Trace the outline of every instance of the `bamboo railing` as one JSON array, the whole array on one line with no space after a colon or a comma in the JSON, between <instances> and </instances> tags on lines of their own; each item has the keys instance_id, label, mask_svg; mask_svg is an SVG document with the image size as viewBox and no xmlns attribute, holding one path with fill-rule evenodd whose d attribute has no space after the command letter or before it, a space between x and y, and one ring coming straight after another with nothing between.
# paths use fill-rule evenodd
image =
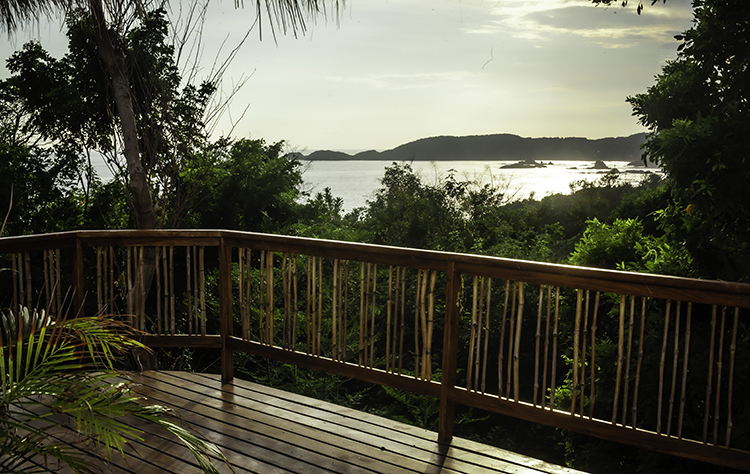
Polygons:
<instances>
[{"instance_id":1,"label":"bamboo railing","mask_svg":"<svg viewBox=\"0 0 750 474\"><path fill-rule=\"evenodd\" d=\"M146 334L144 341L154 347L214 348L221 351L223 380L233 378L232 351L244 352L435 397L440 403L439 439L451 440L454 408L457 403L649 449L743 469L750 467L750 436L734 425L750 415L745 398L750 382L741 370L750 362L750 335L747 322L750 305L750 285L610 271L498 258L230 231L164 231L87 231L0 239L0 303L3 307L34 306L57 312L68 306L78 314L101 312L120 315Z\"/></svg>"}]
</instances>

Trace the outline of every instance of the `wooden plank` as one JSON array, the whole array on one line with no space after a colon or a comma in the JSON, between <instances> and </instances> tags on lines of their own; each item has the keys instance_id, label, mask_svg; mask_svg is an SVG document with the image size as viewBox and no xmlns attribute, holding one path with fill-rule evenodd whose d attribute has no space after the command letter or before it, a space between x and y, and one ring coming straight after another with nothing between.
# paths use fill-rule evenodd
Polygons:
<instances>
[{"instance_id":1,"label":"wooden plank","mask_svg":"<svg viewBox=\"0 0 750 474\"><path fill-rule=\"evenodd\" d=\"M416 426L405 424L311 398L303 397L279 390L245 381L237 381L241 388L249 392L255 392L255 395L246 395L251 399L273 404L277 398L285 403L299 403L297 410L303 413L311 413L316 409L321 411L326 418L337 420L339 424L356 427L361 425L362 431L369 431L384 439L397 441L404 445L415 447L427 452L434 450L442 452L445 456L458 460L469 458L469 463L491 468L495 472L507 472L509 462L521 465L524 469L533 465L538 471L546 473L573 473L577 471L547 463L539 460L498 448L467 440L455 438L450 443L451 449L447 453L436 444L437 434ZM184 377L186 373L178 372L175 376ZM477 472L471 470L461 472Z\"/></svg>"},{"instance_id":2,"label":"wooden plank","mask_svg":"<svg viewBox=\"0 0 750 474\"><path fill-rule=\"evenodd\" d=\"M170 472L180 473L185 472L191 472L200 473L201 471L194 456L187 447L164 429L140 419L130 419L128 424L143 430L146 434L143 441L130 438L126 452L127 458L123 461L117 460L117 463L132 466L134 462L145 469L133 472L137 473L150 472L156 469L164 470L168 467ZM249 456L227 449L220 447L229 462L229 466L218 459L213 460L214 466L222 473L230 473L233 469L236 474L244 474L260 472L266 472L270 474L279 474L290 472L279 469L272 465L258 461ZM190 423L188 419L180 417L174 422L203 437L203 427Z\"/></svg>"},{"instance_id":3,"label":"wooden plank","mask_svg":"<svg viewBox=\"0 0 750 474\"><path fill-rule=\"evenodd\" d=\"M249 428L251 432L258 429L255 425L263 416L248 411L261 411L268 416L267 422L284 425L288 423L309 423L308 433L323 433L330 430L339 443L350 448L355 445L365 466L378 472L399 472L391 462L404 469L415 468L406 472L477 473L504 472L509 473L532 472L565 473L574 471L547 465L537 460L532 460L539 467L546 466L550 469L529 470L530 459L515 455L514 461L508 462L497 455L514 454L495 449L495 456L488 455L494 448L484 448L485 453L479 453L478 444L467 447L465 442L461 448L457 444L443 445L436 442L436 434L431 432L341 407L238 380L224 388L216 398L212 388L218 386L215 375L213 379L204 375L158 372L135 377L139 382L173 393L179 388L194 410L206 410L204 403L214 403L218 400L222 400L217 406L231 406L226 410L235 415L239 413L256 421ZM240 410L238 403L254 408ZM382 462L374 463L370 460L375 456Z\"/></svg>"},{"instance_id":4,"label":"wooden plank","mask_svg":"<svg viewBox=\"0 0 750 474\"><path fill-rule=\"evenodd\" d=\"M198 414L209 420L203 428L238 439L249 438L254 446L260 446L271 452L269 461L278 460L281 454L311 464L313 468L322 469L340 473L349 472L356 466L367 466L367 471L375 472L412 473L420 471L409 466L399 466L395 457L375 446L367 445L354 439L338 425L336 434L327 433L322 423L304 419L283 409L265 405L262 410L246 408L244 399L233 395L230 386L220 391L210 387L200 386L199 392L154 379L149 382L147 387L139 392L160 403L178 407L185 404L193 408L189 411L180 409L180 417L191 420ZM185 385L184 381L177 379L176 383ZM237 443L228 441L230 448ZM231 409L224 409L230 403ZM209 439L213 436L207 432ZM309 425L304 421L312 421Z\"/></svg>"}]
</instances>

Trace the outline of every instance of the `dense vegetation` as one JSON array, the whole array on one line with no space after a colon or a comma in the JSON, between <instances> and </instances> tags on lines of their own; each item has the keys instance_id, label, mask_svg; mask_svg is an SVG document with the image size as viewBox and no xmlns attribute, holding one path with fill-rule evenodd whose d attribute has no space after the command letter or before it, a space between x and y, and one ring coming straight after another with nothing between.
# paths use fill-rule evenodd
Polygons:
<instances>
[{"instance_id":1,"label":"dense vegetation","mask_svg":"<svg viewBox=\"0 0 750 474\"><path fill-rule=\"evenodd\" d=\"M612 173L593 183L572 183L571 194L516 201L506 194L504 187L494 182L462 181L450 173L433 182L424 181L405 161L385 168L380 189L365 206L344 214L341 200L327 189L311 196L304 193L303 164L284 152L284 143L267 144L263 140L211 138L204 123L216 84L187 85L175 66L173 49L166 44L167 22L164 11L156 11L145 21L136 23L120 42L132 66L134 100L144 107L135 111L143 164L147 170L159 226L179 228L224 228L480 254L636 271L743 281L748 279L750 213L747 180L748 139L750 135L747 93L749 3L695 0L696 26L681 36L680 56L665 66L652 89L629 99L638 118L650 129L645 146L648 159L659 164L667 177L663 182L654 175L638 187L622 182ZM0 203L10 210L5 236L90 228L136 227L135 204L129 189L129 176L119 153L111 86L92 46L90 16L78 10L68 20L69 54L56 60L37 43L28 44L7 61L12 77L0 83ZM671 472L689 463L518 421L469 411L460 414L458 434L594 472L643 470ZM237 371L255 380L372 411L433 429L438 416L434 400L250 357L239 358ZM196 368L208 364L202 353L170 353L162 363ZM93 170L91 156L103 156L114 172L114 180L103 183Z\"/></svg>"}]
</instances>

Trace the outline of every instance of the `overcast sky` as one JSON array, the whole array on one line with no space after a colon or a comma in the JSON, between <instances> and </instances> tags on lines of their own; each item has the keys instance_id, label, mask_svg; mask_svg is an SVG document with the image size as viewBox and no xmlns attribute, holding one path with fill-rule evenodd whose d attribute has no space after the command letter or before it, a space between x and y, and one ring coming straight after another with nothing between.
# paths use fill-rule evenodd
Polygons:
<instances>
[{"instance_id":1,"label":"overcast sky","mask_svg":"<svg viewBox=\"0 0 750 474\"><path fill-rule=\"evenodd\" d=\"M595 7L586 0L348 0L338 22L331 17L310 22L305 36L278 36L275 43L266 24L261 42L256 26L225 76L225 91L243 76L250 78L232 103L231 117L236 120L247 104L247 113L234 130L235 137L264 138L268 143L284 139L292 147L306 153L320 149L351 151L370 149L385 150L416 139L440 135L471 135L511 133L527 137L572 136L595 138L627 135L642 131L624 98L646 90L666 60L675 58L677 43L672 37L690 27L692 9L688 0L675 0L646 7L644 13L637 16L635 0L627 7ZM253 2L246 2L245 10L235 10L232 0L212 5L204 32L206 61L210 61L222 40L233 46L254 21ZM36 37L57 57L64 53L57 26L31 27L11 41L0 44L0 57L6 58L29 37ZM230 113L218 127L225 132L230 129Z\"/></svg>"}]
</instances>

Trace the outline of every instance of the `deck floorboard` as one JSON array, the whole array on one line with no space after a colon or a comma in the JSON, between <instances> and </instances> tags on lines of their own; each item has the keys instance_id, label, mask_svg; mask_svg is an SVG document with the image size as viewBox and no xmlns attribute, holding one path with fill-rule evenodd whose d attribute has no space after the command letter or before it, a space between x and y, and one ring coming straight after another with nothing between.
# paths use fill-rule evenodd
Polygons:
<instances>
[{"instance_id":1,"label":"deck floorboard","mask_svg":"<svg viewBox=\"0 0 750 474\"><path fill-rule=\"evenodd\" d=\"M176 419L221 448L236 473L290 473L487 474L491 473L524 474L571 474L579 472L504 450L456 437L449 446L438 444L436 433L351 409L237 379L222 386L218 375L160 371L124 375L125 379L135 382L134 391L147 398L147 403L164 405L174 409ZM200 469L189 451L161 430L135 424L145 431L143 442L133 438L126 449L126 461L115 455L114 462L118 466L110 472L146 474L152 472L199 473ZM217 465L222 473L231 471L227 465Z\"/></svg>"}]
</instances>

